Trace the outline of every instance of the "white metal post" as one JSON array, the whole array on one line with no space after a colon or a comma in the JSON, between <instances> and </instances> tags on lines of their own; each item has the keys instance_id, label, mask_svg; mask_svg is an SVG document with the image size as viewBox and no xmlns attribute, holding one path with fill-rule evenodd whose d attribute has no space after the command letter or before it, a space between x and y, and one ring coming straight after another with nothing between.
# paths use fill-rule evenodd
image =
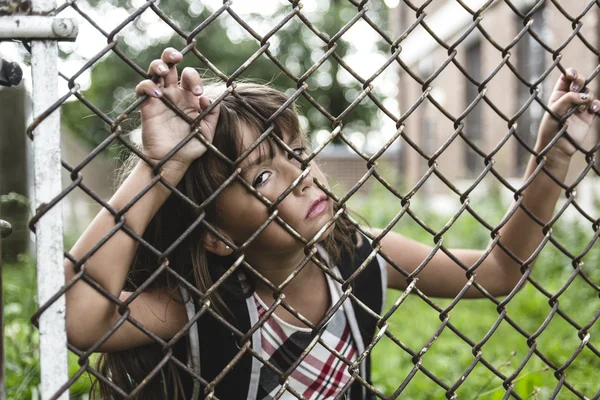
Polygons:
<instances>
[{"instance_id":1,"label":"white metal post","mask_svg":"<svg viewBox=\"0 0 600 400\"><path fill-rule=\"evenodd\" d=\"M39 324L40 346L41 399L46 400L53 396L68 379L67 346L65 315L65 299L63 294L40 317ZM53 294L57 293L64 284L62 210L62 206L60 202L48 211L36 224L36 240L38 299L39 305L46 303ZM40 123L33 133L35 206L37 210L42 205L47 204L61 192L60 113L59 108ZM31 62L33 93L33 114L36 118L49 108L58 98L58 48L56 40L33 40L31 46ZM55 0L34 0L32 4L34 14L45 14L55 9ZM58 398L68 400L68 389Z\"/></svg>"}]
</instances>

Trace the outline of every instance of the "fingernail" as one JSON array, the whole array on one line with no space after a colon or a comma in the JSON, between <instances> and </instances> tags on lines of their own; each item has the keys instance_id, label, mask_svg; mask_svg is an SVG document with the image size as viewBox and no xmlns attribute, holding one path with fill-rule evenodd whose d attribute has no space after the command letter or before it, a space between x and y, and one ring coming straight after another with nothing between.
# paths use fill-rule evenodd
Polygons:
<instances>
[{"instance_id":1,"label":"fingernail","mask_svg":"<svg viewBox=\"0 0 600 400\"><path fill-rule=\"evenodd\" d=\"M171 53L171 56L173 59L176 58L180 55L181 55L181 53L177 51L175 51Z\"/></svg>"},{"instance_id":2,"label":"fingernail","mask_svg":"<svg viewBox=\"0 0 600 400\"><path fill-rule=\"evenodd\" d=\"M573 84L575 85L572 85L572 91L576 92L579 91L579 86L577 84Z\"/></svg>"},{"instance_id":3,"label":"fingernail","mask_svg":"<svg viewBox=\"0 0 600 400\"><path fill-rule=\"evenodd\" d=\"M162 93L157 87L156 89L155 87L154 92L156 95L157 96L161 96L162 94Z\"/></svg>"},{"instance_id":4,"label":"fingernail","mask_svg":"<svg viewBox=\"0 0 600 400\"><path fill-rule=\"evenodd\" d=\"M573 78L576 78L577 76L577 72L573 70L568 74Z\"/></svg>"},{"instance_id":5,"label":"fingernail","mask_svg":"<svg viewBox=\"0 0 600 400\"><path fill-rule=\"evenodd\" d=\"M591 109L594 113L598 111L598 105L595 104L591 106Z\"/></svg>"},{"instance_id":6,"label":"fingernail","mask_svg":"<svg viewBox=\"0 0 600 400\"><path fill-rule=\"evenodd\" d=\"M587 100L589 96L589 94L587 93L582 93L580 96L581 100Z\"/></svg>"},{"instance_id":7,"label":"fingernail","mask_svg":"<svg viewBox=\"0 0 600 400\"><path fill-rule=\"evenodd\" d=\"M194 87L193 91L197 94L202 94L203 90L202 91L202 86L198 85Z\"/></svg>"},{"instance_id":8,"label":"fingernail","mask_svg":"<svg viewBox=\"0 0 600 400\"><path fill-rule=\"evenodd\" d=\"M587 105L580 105L579 107L579 111L583 112L587 109Z\"/></svg>"},{"instance_id":9,"label":"fingernail","mask_svg":"<svg viewBox=\"0 0 600 400\"><path fill-rule=\"evenodd\" d=\"M166 65L165 65L162 64L157 67L158 72L164 72L168 71L168 69Z\"/></svg>"}]
</instances>

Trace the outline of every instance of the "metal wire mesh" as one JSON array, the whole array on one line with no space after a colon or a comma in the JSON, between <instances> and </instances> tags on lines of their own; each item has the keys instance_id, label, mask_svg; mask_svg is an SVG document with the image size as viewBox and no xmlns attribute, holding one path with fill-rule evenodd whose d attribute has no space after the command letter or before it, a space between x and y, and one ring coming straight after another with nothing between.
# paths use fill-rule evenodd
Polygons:
<instances>
[{"instance_id":1,"label":"metal wire mesh","mask_svg":"<svg viewBox=\"0 0 600 400\"><path fill-rule=\"evenodd\" d=\"M156 13L187 44L179 50L187 57L193 57L227 85L228 89L215 104L227 96L234 96L238 79L258 57L267 57L297 84L287 106L300 97L304 98L331 123L331 134L326 142L301 161L304 173L273 202L262 196L236 172L224 184L236 181L242 184L269 208L269 218L247 242L239 246L227 241L241 256L226 274L243 267L270 287L276 301L266 314L271 315L277 306L282 306L313 329L322 345L328 346L320 337L324 324L347 298L355 304L361 303L351 290L352 282L378 253L407 279L408 289L383 316L363 305L369 315L377 319L378 332L358 360L366 357L382 338L389 339L411 358L414 367L407 376L400 377L394 394L386 395L358 374L358 361L342 360L349 368L352 382L358 381L378 398L398 398L417 372L427 375L432 385L441 388L447 398L455 398L460 387L469 384L469 374L477 367L485 367L503 387L506 398L525 398L514 388L525 366L534 354L554 372L556 385L551 397L573 395L578 398L600 398L600 392L584 393L577 387L581 382L569 381L566 372L585 348L600 358L600 351L590 340L590 330L600 315L600 308L586 324L580 324L560 308L558 299L576 279L583 280L594 293L600 293L599 285L583 271L583 259L593 246L600 232L597 219L578 205L573 188L589 174L600 173L594 161L599 144L588 150L578 146L578 151L584 154L587 166L573 184L568 186L555 177L554 182L565 190L567 199L551 221L545 225L525 209L529 216L543 227L544 239L530 260L521 260L502 244L498 234L506 219L496 226L489 225L470 205L470 193L487 177L492 175L514 194L513 212L520 207L525 187L515 188L494 168L495 156L512 137L537 158L538 166L534 174L550 173L545 167L544 154L537 154L516 133L516 122L532 103L538 104L547 112L551 112L540 93L541 84L555 69L566 73L560 54L575 40L579 40L596 58L600 54L590 39L582 34L583 18L598 11L598 2L591 1L578 15L570 15L557 0L535 2L526 15L510 0L488 1L476 10L461 0L455 2L473 17L468 27L449 42L440 38L428 24L427 13L434 6L432 0L419 4L406 0L401 4L413 19L402 35L394 36L382 30L369 16L368 1L348 0L356 9L342 29L331 37L319 31L303 12L301 1L290 1L287 14L272 25L272 30L261 36L237 14L231 2L227 2L190 32L182 31L173 19L152 0L141 5L110 32L104 30L74 1L66 2L55 11L58 16L67 9L75 10L106 38L106 47L71 76L62 75L71 89L42 115L38 115L27 132L34 141L33 129L71 97L75 97L110 127L111 134L76 166L62 162L72 181L53 201L37 211L29 224L33 231L42 216L78 187L114 216L115 228L85 256L77 259L65 251L65 257L75 265L76 275L49 302L42 304L33 319L34 324L48 307L78 281L86 282L114 303L122 317L109 333L87 351L82 351L69 344L69 350L79 357L80 368L53 398L58 398L81 374L89 373L97 379L109 382L109 378L100 375L90 361L90 355L126 320L154 339L163 351L163 359L133 393L126 393L114 386L115 393L125 398L134 398L146 381L156 376L166 363L171 363L204 385L204 396L211 397L225 375L238 361L238 357L232 359L225 370L210 382L173 356L172 345L191 328L189 323L175 338L168 341L160 338L133 319L128 306L145 288L141 287L125 302L121 301L86 274L84 264L117 231L124 231L163 262L151 276L148 283L161 274L168 274L187 288L200 306L194 319L208 313L229 328L238 341L241 355L247 353L268 364L251 345L251 335L265 323L264 317L247 332L241 331L215 311L208 301L208 294L201 292L168 265L169 257L189 232L162 252L151 246L126 225L125 213L150 187L141 192L123 210L114 209L83 182L81 170L110 145L119 142L155 168L154 186L160 182L185 202L196 208L200 216L194 224L199 224L218 235L218 231L204 219L206 204L195 204L161 176L160 169L165 160L155 165L123 137L121 124L146 98L142 97L134 101L117 118L111 118L81 94L77 78L111 51L117 55L144 79L148 78L144 66L139 66L119 48L120 32L144 13ZM368 172L344 195L338 197L321 183L316 182L339 206L331 225L345 212L346 202L368 181L376 180L397 198L402 209L377 238L357 224L364 235L372 239L372 253L349 280L340 282L345 290L341 300L333 306L321 323L315 326L296 311L282 295L283 287L276 287L244 260L243 251L269 224L279 224L293 237L304 245L306 257L293 273L292 279L310 259L328 271L316 256L315 244L324 229L314 238L304 238L278 215L277 206L309 171L308 164L334 139L342 141L364 160ZM441 307L419 290L418 278L430 258L410 274L380 250L382 237L404 218L411 218L433 236L435 245L430 256L440 251L450 254L443 241L444 236L463 212L471 214L490 232L493 246L501 246L521 267L523 277L510 295L502 299L493 298L476 280L477 265L469 266L455 260L465 272L468 281L464 288L447 307ZM258 43L259 49L231 75L225 74L203 55L201 41L196 41L208 27L224 14L231 16ZM298 76L281 63L269 48L269 39L291 20L301 23L321 40L326 51L313 67ZM390 51L387 60L369 77L359 76L336 51L338 40L359 21L364 22L377 32ZM326 60L337 63L361 84L362 90L353 102L339 115L333 115L313 97L307 81ZM442 322L423 347L415 349L404 344L389 328L388 319L400 309L408 292L428 303ZM366 154L349 140L343 129L344 120L359 107L362 100L371 102L397 125L395 134L373 154ZM444 228L438 231L428 226L411 208L411 199L433 175L459 196L462 205ZM378 159L397 140L413 148L428 163L427 171L407 193L401 193L397 187L387 181L378 169ZM421 149L405 131L405 120L426 100L453 124L454 131L445 143L431 155ZM463 333L451 320L450 313L471 286L475 288L497 309L498 317L485 336L477 341ZM423 356L434 344L443 331L450 331L464 342L474 358L457 380L433 372L423 364ZM467 190L459 190L437 166L437 161L453 141L462 140L474 149L484 161L485 166ZM516 369L508 375L487 358L482 348L503 322L509 324L527 343L529 350ZM391 65L400 66L401 74L419 84L423 94L402 112L387 108L373 90L373 82ZM450 64L458 68L465 79L477 86L477 96L458 116L451 112L432 96L432 84ZM417 27L422 27L448 54L425 80L413 67L403 62L403 43ZM483 151L463 132L467 116L477 105L486 103L508 126L504 136L490 153ZM571 260L573 274L554 293L532 278L530 264L546 245L553 245ZM508 306L520 288L529 283L546 297L551 309L542 325L534 331L524 328L509 315ZM502 59L489 74L475 79L458 60L459 46L476 30L497 50ZM525 105L513 115L506 115L486 94L487 86L501 70L507 68L530 91ZM576 208L593 228L594 234L584 251L574 254L552 236L552 226L568 208ZM580 341L569 359L557 362L548 358L538 347L536 341L556 316L570 324ZM535 81L522 75L511 59L511 52L527 32L552 56L552 62ZM550 3L571 23L572 33L561 43L550 45L531 28L536 11L544 3ZM481 23L487 11L499 3L506 5L522 22L522 28L508 45L498 43ZM196 129L196 122L211 110L206 110L194 121L166 99L162 98L177 114ZM284 388L297 397L302 397L286 384L290 371L281 371L270 365L281 378ZM268 127L258 141L273 137L274 115L265 123ZM226 159L209 141L197 136L211 151ZM596 77L599 67L586 80L586 85ZM238 166L242 159L226 161ZM563 124L566 118L555 116Z\"/></svg>"}]
</instances>

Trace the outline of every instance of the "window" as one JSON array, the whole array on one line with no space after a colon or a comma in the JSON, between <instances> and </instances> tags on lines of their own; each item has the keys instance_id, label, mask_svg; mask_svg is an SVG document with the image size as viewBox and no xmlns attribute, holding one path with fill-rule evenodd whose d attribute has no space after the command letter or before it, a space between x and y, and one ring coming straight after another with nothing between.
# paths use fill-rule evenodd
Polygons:
<instances>
[{"instance_id":1,"label":"window","mask_svg":"<svg viewBox=\"0 0 600 400\"><path fill-rule=\"evenodd\" d=\"M516 47L517 62L516 65L517 69L523 78L530 84L536 81L543 73L546 66L544 49L528 31L520 40ZM543 112L543 108L534 100L519 118L516 133L532 150L535 144L537 133ZM521 143L517 143L516 150L516 165L515 171L520 177L525 171L528 160L531 154ZM538 37L543 37L544 21L544 9L540 8L533 16L533 22L530 28ZM530 88L517 79L517 83L518 109L527 103L531 95ZM517 24L519 30L523 29L523 20L518 17Z\"/></svg>"},{"instance_id":2,"label":"window","mask_svg":"<svg viewBox=\"0 0 600 400\"><path fill-rule=\"evenodd\" d=\"M481 100L467 115L464 121L465 125L463 131L466 137L477 147L481 148L483 135L482 134L483 125L482 121L483 107ZM469 46L466 51L466 69L470 76L476 81L481 82L482 78L481 65L482 58L481 51L481 41L478 39ZM477 176L479 172L483 169L483 161L480 155L475 152L468 144L465 144L465 164L468 176L472 177ZM478 95L478 87L474 84L465 78L466 83L465 88L466 92L465 97L465 109L473 102Z\"/></svg>"}]
</instances>

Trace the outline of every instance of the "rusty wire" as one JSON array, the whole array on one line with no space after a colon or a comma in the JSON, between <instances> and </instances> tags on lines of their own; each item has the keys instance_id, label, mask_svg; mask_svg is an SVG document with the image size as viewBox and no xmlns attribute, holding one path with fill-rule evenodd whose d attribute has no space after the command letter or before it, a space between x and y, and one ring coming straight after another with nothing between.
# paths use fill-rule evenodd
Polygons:
<instances>
[{"instance_id":1,"label":"rusty wire","mask_svg":"<svg viewBox=\"0 0 600 400\"><path fill-rule=\"evenodd\" d=\"M600 143L588 151L577 145L577 150L585 154L588 165L573 185L567 186L545 169L545 151L536 154L515 132L515 123L530 103L536 102L547 112L551 112L539 93L539 85L556 68L565 74L565 67L561 62L561 52L577 37L597 58L600 53L581 32L583 17L598 4L593 1L577 16L569 15L557 0L550 1L572 24L572 34L556 48L550 47L531 27L532 16L545 1L537 1L529 13L524 14L509 0L489 1L475 11L461 0L455 0L472 18L472 22L459 37L448 43L437 36L427 23L426 15L432 0L417 5L408 0L402 3L415 16L412 24L397 38L384 31L369 17L367 1L348 0L357 10L341 30L331 37L319 31L303 13L301 1L290 1L288 12L264 37L257 33L235 12L231 2L225 1L222 6L190 32L185 32L152 1L148 1L110 32L105 31L72 0L55 10L57 15L68 8L76 11L106 38L107 45L72 76L61 75L67 82L70 90L28 128L29 137L34 140L33 129L48 115L73 95L110 127L111 134L77 165L62 164L73 181L54 200L37 211L30 223L32 231L43 215L78 187L114 215L115 227L88 254L77 260L65 250L65 257L75 264L76 275L47 304L42 304L32 320L35 324L39 317L53 302L78 281L83 280L114 302L122 316L117 324L85 353L69 344L69 349L79 357L80 370L50 398L58 398L81 374L88 373L105 382L110 382L90 365L89 357L126 319L155 340L163 349L163 358L150 375L154 375L169 361L205 385L205 396L214 396L214 389L243 353L248 352L272 369L285 380L290 371L281 371L260 356L250 345L251 335L279 305L312 328L321 344L339 357L320 337L326 322L347 298L356 303L377 320L378 332L359 359L364 358L384 335L411 356L414 367L390 398L397 398L418 371L444 390L447 398L456 398L458 389L477 365L483 365L503 382L507 398L522 399L515 389L515 381L533 353L553 370L557 383L553 397L564 387L579 399L587 398L566 375L565 370L585 347L600 358L600 350L591 343L589 330L600 316L600 309L588 324L581 326L559 307L558 298L576 277L581 277L595 293L600 293L600 287L582 271L582 259L600 235L598 220L584 211L574 198L574 187L591 171L600 174L594 162ZM121 124L146 98L138 99L113 120L82 95L76 79L109 52L113 52L138 73L141 79L149 78L144 69L119 49L119 33L144 12L154 12L188 44L179 50L189 57L196 57L199 63L225 83L228 89L215 103L235 94L237 78L259 57L267 57L297 84L287 106L301 96L330 121L332 134L326 142L301 161L303 173L275 202L268 201L240 177L238 169L225 183L240 182L269 208L270 217L246 243L238 247L219 234L204 218L207 204L194 204L160 175L160 167L186 142L197 137L212 151L234 166L242 160L229 160L204 138L197 122L211 110L205 110L195 122L167 99L162 100L193 127L192 133L161 162L154 164L121 136ZM150 185L162 183L183 201L197 209L199 217L194 223L212 231L241 255L226 273L231 274L239 267L245 268L273 290L275 303L249 332L240 331L208 305L208 297L171 269L168 264L169 255L186 237L181 237L163 253L155 249L125 225L125 213L151 186L140 193L122 210L116 210L84 184L80 172L91 160L116 141L121 143L154 167L155 177ZM341 299L316 326L297 312L282 296L283 288L311 259L326 272L331 274L316 256L315 244L327 226L313 238L304 238L278 215L277 206L309 171L309 164L333 138L338 138L354 150L365 162L368 171L344 196L338 197L317 181L318 186L336 201L338 209L330 225L345 212L346 202L369 179L378 181L397 198L402 209L377 238L356 223L356 227L372 240L373 252L347 282L330 275L342 284L345 291ZM120 301L87 275L82 265L119 229L125 232L163 261L147 283L165 271L187 288L201 306L193 321L208 313L230 329L238 339L240 350L238 356L210 383L172 356L172 344L189 329L190 323L173 340L165 341L131 318L128 305L145 287L140 288L125 302ZM521 266L522 278L513 292L502 300L496 299L477 282L475 273L480 263L470 267L457 260L443 244L443 235L463 213L471 213L490 233L493 246L500 246ZM284 284L276 287L244 260L243 251L270 223L280 224L288 233L305 245L306 257ZM260 48L231 75L225 74L203 55L194 39L221 15L227 13L256 40ZM351 290L351 282L378 253L407 279L408 289L385 315L381 316L360 303ZM292 19L299 21L319 38L327 50L313 66L299 77L285 67L269 49L269 39ZM409 216L434 237L435 245L429 257L410 274L380 250L380 240L401 218ZM362 20L375 30L389 47L388 59L371 77L361 77L336 52L338 40L355 24ZM366 97L396 123L396 133L373 156L363 153L343 134L343 121ZM440 315L441 325L421 349L411 349L389 331L388 320L409 293L419 297ZM361 84L363 90L341 115L332 115L311 94L306 81L327 60L335 61ZM418 275L437 251L444 251L464 269L468 283L447 308L441 308L418 289ZM462 205L443 230L437 232L420 219L411 208L411 199L433 174L460 197ZM391 144L401 138L427 161L428 169L421 179L404 195L377 170L377 161ZM423 356L446 328L458 336L471 348L474 357L471 364L455 383L436 375L422 364ZM460 331L450 320L449 313L471 286L495 305L498 315L496 322L482 339L477 343ZM454 131L443 145L430 156L411 140L404 129L406 120L426 99L452 123ZM483 158L485 167L466 191L460 191L437 167L437 159L458 136ZM394 63L422 87L422 95L401 114L387 108L373 92L372 82ZM509 324L526 340L530 350L514 373L507 375L485 358L482 348L503 321ZM498 226L490 226L469 204L469 194L490 174L514 193L515 203L510 213ZM519 207L543 228L544 240L529 260L521 260L501 243L498 231ZM479 95L460 115L453 115L431 96L431 85L450 63L457 67L468 81L477 86ZM544 172L566 191L567 201L549 223L544 224L521 205L524 190L534 177ZM447 59L425 80L402 60L402 44L411 32L419 26L425 29L447 53ZM547 243L551 243L572 260L573 275L555 295L532 279L529 265ZM520 188L513 187L494 167L494 157L509 138L515 138L537 158L538 166L533 176ZM466 116L478 103L486 103L507 125L506 135L491 152L487 153L477 147L463 131ZM508 315L507 306L518 290L529 282L547 298L552 310L537 332L529 333ZM576 330L581 344L566 363L558 366L537 348L536 340L557 313ZM489 75L477 81L457 59L458 47L472 31L478 31L503 57ZM504 114L486 94L486 86L501 69L507 67L529 90L530 98L521 111L512 116ZM595 234L584 251L576 256L551 236L551 228L569 206L574 206L593 226ZM552 56L552 63L537 81L529 82L511 61L510 52L527 32ZM521 31L507 46L500 45L481 24L482 17L491 6L501 1L524 22ZM389 398L358 374L358 362L342 359L353 376L345 389L356 379L378 398ZM268 127L256 144L269 137L278 140L272 133L275 114L266 123ZM141 387L128 394L114 386L114 391L125 398L133 398ZM559 136L566 135L565 119L573 113L563 117L552 115L562 123ZM599 65L588 78L586 85L600 72ZM280 141L292 157L296 155ZM600 398L600 391L593 397Z\"/></svg>"}]
</instances>

